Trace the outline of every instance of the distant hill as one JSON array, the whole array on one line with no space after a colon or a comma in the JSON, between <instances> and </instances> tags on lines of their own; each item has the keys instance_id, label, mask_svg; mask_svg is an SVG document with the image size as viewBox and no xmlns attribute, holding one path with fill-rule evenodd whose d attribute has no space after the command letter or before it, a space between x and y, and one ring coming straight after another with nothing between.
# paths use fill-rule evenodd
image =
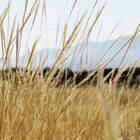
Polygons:
<instances>
[{"instance_id":1,"label":"distant hill","mask_svg":"<svg viewBox=\"0 0 140 140\"><path fill-rule=\"evenodd\" d=\"M88 46L83 47L80 51L80 45L77 49L76 54L77 55L73 56L75 51L76 49L76 47L74 46L69 50L68 54L71 53L72 53L70 57L68 59L64 64L64 67L70 67L71 62L75 57L74 61L75 60L71 68L75 70L79 70L81 68L81 64L82 62L82 67L83 69L88 67L89 69L93 69L95 65L106 52L111 45L112 45L115 40L110 40L106 42L96 42L98 43L92 42L90 42L89 41ZM140 35L138 35L132 45L128 52L126 57L124 60L123 64L128 63L128 67L132 65L140 56ZM106 60L106 59L110 58L116 54L119 50L125 43L128 39L129 41L130 36L124 36L119 40L107 54L104 59L100 62L100 64ZM47 50L43 50L43 57L45 57L47 53L48 55L48 60L46 64L46 66L52 67L51 66L54 62L56 57L60 52L62 50L58 49L45 49ZM106 66L107 67L119 67L121 61L126 51L127 47L127 46ZM41 52L36 52L35 55L35 57L37 61L41 54ZM140 66L140 64L139 62L137 66Z\"/></svg>"},{"instance_id":2,"label":"distant hill","mask_svg":"<svg viewBox=\"0 0 140 140\"><path fill-rule=\"evenodd\" d=\"M80 47L82 44L77 48L76 54L74 57L74 53L71 52L75 52L76 47L74 46L71 48L67 54L67 55L71 53L72 53L70 57L66 61L64 64L64 67L69 67L74 70L79 70L81 67L81 63L84 70L86 68L93 69L96 64L102 57L106 52L111 45L115 40L108 40L110 41L102 42L96 42L98 43L92 42L88 42L88 45L84 47L80 50ZM51 48L49 49L45 49L41 51L35 52L34 57L37 65L39 63L39 59L42 53L42 58L45 58L47 54L48 58L45 64L45 67L51 67L61 50L59 49ZM130 67L140 56L140 35L138 35L132 45L128 52L123 64L127 63L128 61L128 67ZM118 52L119 50L125 43L130 37L131 36L124 36L119 40L107 54L103 60L98 64L100 64L106 60L106 59L110 58ZM126 51L127 45L108 65L105 67L119 67L121 61ZM25 59L23 65L24 67L26 64L26 62L27 58L25 54L23 57ZM70 66L71 62L73 59L74 58L75 58L74 61L75 60L72 66ZM11 63L13 65L15 65L15 59L13 59ZM140 66L140 64L139 62L137 66Z\"/></svg>"}]
</instances>

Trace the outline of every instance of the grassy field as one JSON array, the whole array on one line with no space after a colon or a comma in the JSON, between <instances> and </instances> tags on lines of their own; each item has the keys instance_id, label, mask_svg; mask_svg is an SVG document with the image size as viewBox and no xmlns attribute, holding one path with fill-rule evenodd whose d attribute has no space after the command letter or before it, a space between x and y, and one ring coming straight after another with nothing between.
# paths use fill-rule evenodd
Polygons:
<instances>
[{"instance_id":1,"label":"grassy field","mask_svg":"<svg viewBox=\"0 0 140 140\"><path fill-rule=\"evenodd\" d=\"M102 76L102 70L113 58L107 60L101 59L100 61L104 60L102 65L97 65L96 69L101 71L98 75L97 85L93 86L89 85L85 85L81 86L84 81L89 80L87 79L95 73L93 71L87 78L82 80L78 85L71 85L67 86L67 81L62 85L57 87L56 84L59 79L57 76L52 82L52 78L58 69L56 68L65 62L66 58L65 54L75 41L78 44L83 41L83 47L86 46L87 41L95 25L104 9L105 5L96 13L95 19L92 19L91 25L87 24L91 16L90 16L99 0L95 1L89 13L85 10L85 12L76 22L71 34L67 36L67 26L73 11L77 2L76 0L75 1L70 10L64 31L60 42L62 50L55 62L45 77L41 73L44 62L47 58L44 60L40 60L40 65L34 70L32 75L28 72L20 70L20 64L19 60L20 50L24 36L23 32L25 31L26 26L30 26L30 35L33 30L34 23L37 22L36 17L39 10L39 6L43 3L41 10L43 18L45 17L46 5L45 1L36 0L31 10L27 12L28 0L26 0L23 15L23 19L20 23L15 18L9 31L8 43L6 43L6 30L4 25L9 14L11 3L8 4L8 5L0 15L0 31L1 37L0 39L2 55L1 60L3 62L0 77L0 139L3 140L61 140L105 140L140 140L140 88L118 87L116 85L116 80L120 77L121 72L118 73L114 80L107 84L103 83L106 77ZM33 59L32 59L40 38L36 37L29 55L26 69L32 69ZM135 38L139 31L139 25L124 46L120 46L120 51L127 45L128 49L124 55L124 59ZM17 71L14 75L11 71L10 60L12 55L16 50L16 67ZM87 17L87 21L82 28L82 23L85 17ZM3 78L3 73L7 68L9 71ZM118 41L120 37L109 47L112 48L116 41ZM125 66L122 66L122 71L125 70ZM114 32L115 28L114 28L110 35ZM117 55L120 52L116 52Z\"/></svg>"},{"instance_id":2,"label":"grassy field","mask_svg":"<svg viewBox=\"0 0 140 140\"><path fill-rule=\"evenodd\" d=\"M0 93L0 135L0 139L106 139L139 139L140 127L140 97L139 95L140 89L118 88L113 84L104 85L102 82L95 87L86 85L78 88L73 87L67 87L64 85L55 88L54 83L49 83L45 82L43 78L39 77L34 82L25 80L26 81L24 84L19 82L18 84L14 82L16 80L9 80L5 81L1 80Z\"/></svg>"}]
</instances>

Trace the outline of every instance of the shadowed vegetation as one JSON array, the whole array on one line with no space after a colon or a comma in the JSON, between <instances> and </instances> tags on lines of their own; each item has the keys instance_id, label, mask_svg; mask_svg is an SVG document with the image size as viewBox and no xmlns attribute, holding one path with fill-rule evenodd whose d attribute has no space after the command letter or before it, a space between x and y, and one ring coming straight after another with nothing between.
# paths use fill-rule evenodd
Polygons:
<instances>
[{"instance_id":1,"label":"shadowed vegetation","mask_svg":"<svg viewBox=\"0 0 140 140\"><path fill-rule=\"evenodd\" d=\"M122 86L130 88L139 88L140 84L140 68L127 68L126 70L122 71L118 68L114 69L110 68L104 68L106 69L102 70L102 76L104 80L104 83L108 84L113 83L117 84L116 85L116 87L120 87L121 88ZM94 71L90 71L84 70L80 72L81 71L71 71L73 70L66 68L68 69L57 69L56 73L54 75L51 80L51 82L54 82L55 80L55 85L58 86L62 86L66 84L68 86L74 86L79 84L86 78L88 79L80 86L87 85L96 86L98 82L97 80L98 78L98 73L100 73L100 69L99 71L95 71L93 75L92 73L92 76L88 76ZM14 82L16 82L18 85L19 81L21 84L23 81L23 76L25 75L29 76L31 81L35 82L35 81L37 77L41 77L41 75L44 80L47 80L47 77L46 77L49 72L49 70L52 68L46 68L42 70L38 71L30 70L22 68L20 69L13 68L11 69L4 70L0 72L2 80L7 80L7 81L13 78L15 79ZM118 79L115 81L116 77Z\"/></svg>"}]
</instances>

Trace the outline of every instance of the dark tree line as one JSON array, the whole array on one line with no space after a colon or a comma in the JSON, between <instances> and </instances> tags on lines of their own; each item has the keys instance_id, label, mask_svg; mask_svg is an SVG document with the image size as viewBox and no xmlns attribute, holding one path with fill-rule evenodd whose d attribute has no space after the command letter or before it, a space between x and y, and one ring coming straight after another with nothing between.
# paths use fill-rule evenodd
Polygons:
<instances>
[{"instance_id":1,"label":"dark tree line","mask_svg":"<svg viewBox=\"0 0 140 140\"><path fill-rule=\"evenodd\" d=\"M121 72L121 70L117 68L115 69L109 68L105 68L102 72L102 73L99 71L86 71L86 70L75 72L70 69L58 69L54 74L51 80L53 82L55 79L57 83L57 86L60 86L66 83L68 84L66 85L77 85L81 83L82 81L82 85L88 84L95 85L97 84L99 74L102 74L102 80L104 80L104 82L108 84L110 82L115 83L119 86L126 85L130 87L138 87L140 84L140 68L129 68L124 71ZM10 70L6 70L0 71L0 74L3 80L7 80L12 78L13 74L16 77L18 77L17 79L23 80L23 78L28 77L32 76L32 80L35 80L36 75L37 76L41 76L41 75L45 78L43 79L47 78L47 75L50 70L50 68L45 68L41 71L33 71L25 69L17 69L13 68ZM18 73L23 73L19 76Z\"/></svg>"},{"instance_id":2,"label":"dark tree line","mask_svg":"<svg viewBox=\"0 0 140 140\"><path fill-rule=\"evenodd\" d=\"M98 81L98 75L101 74L103 74L102 75L104 82L108 84L110 82L114 83L114 82L119 86L126 85L130 87L138 87L140 84L140 69L139 67L137 68L129 68L124 71L122 71L119 69L118 68L114 69L110 68L105 68L100 74L100 71L86 71L86 70L75 72L70 69L66 69L62 70L58 69L56 73L55 73L53 78L55 79L58 75L58 85L64 84L66 83L70 84L74 84L76 85L81 83L86 84L96 85ZM51 68L45 68L43 71L43 76L45 76L49 70ZM85 79L87 80L84 80Z\"/></svg>"}]
</instances>

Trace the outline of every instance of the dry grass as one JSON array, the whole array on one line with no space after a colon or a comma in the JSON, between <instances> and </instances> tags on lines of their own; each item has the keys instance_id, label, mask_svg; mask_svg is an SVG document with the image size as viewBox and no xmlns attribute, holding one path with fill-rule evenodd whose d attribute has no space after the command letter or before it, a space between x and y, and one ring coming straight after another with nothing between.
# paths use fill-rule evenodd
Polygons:
<instances>
[{"instance_id":1,"label":"dry grass","mask_svg":"<svg viewBox=\"0 0 140 140\"><path fill-rule=\"evenodd\" d=\"M95 0L95 4L87 10L84 13L76 22L72 32L68 37L67 32L67 28L77 1L75 1L66 21L63 34L59 44L62 48L62 50L46 77L36 74L41 70L47 58L47 57L43 60L40 58L40 65L34 70L32 75L19 69L14 76L10 71L4 79L0 75L0 140L31 140L29 139L37 140L53 140L51 139L61 140L65 139L70 140L74 139L78 140L83 139L87 139L92 140L97 139L117 140L140 139L140 108L139 110L140 102L140 89L131 89L122 87L118 89L115 85L115 83L121 74L120 71L113 82L107 85L102 81L106 80L102 76L102 70L124 47L128 46L128 48L120 65L121 65L131 45L139 31L139 25L132 36L111 59L104 60L105 54L101 59L102 64L98 66L98 61L94 71L78 85L68 87L64 85L57 87L55 85L57 78L51 83L51 79L57 70L57 67L64 63L67 58L65 55L75 41L78 45L83 42L81 47L85 47L97 21L104 9L105 5L100 8L90 26L89 23L91 15L99 0ZM1 59L3 63L2 70L6 68L10 70L10 61L12 53L14 53L13 49L16 48L16 68L20 68L19 56L25 27L29 25L28 22L31 22L29 37L31 35L36 19L38 13L42 2L43 4L41 10L42 15L41 26L43 23L43 19L46 18L46 4L45 0L36 0L33 5L30 11L27 14L28 0L26 0L21 26L18 23L15 16L12 26L11 31L9 31L9 35L8 42L6 42L6 33L4 23L7 17L11 3L8 4L8 5L0 16L0 31L1 37L0 41L1 45L2 55ZM95 86L85 85L87 86L80 86L83 83L99 69L101 72L98 76L98 84ZM36 48L41 37L39 35L33 43L31 53L30 52L26 68L31 69L33 64L33 55ZM120 38L119 36L114 43L109 48L110 50ZM87 21L86 24L82 24L85 17L87 17ZM59 28L58 26L57 35L59 34ZM115 31L115 27L110 35ZM125 71L125 66L121 68ZM56 45L58 41L56 37Z\"/></svg>"},{"instance_id":2,"label":"dry grass","mask_svg":"<svg viewBox=\"0 0 140 140\"><path fill-rule=\"evenodd\" d=\"M1 81L0 108L0 130L1 134L0 135L1 139L105 139L103 138L108 137L107 139L117 138L128 139L139 139L140 124L140 115L139 104L140 100L139 93L139 89L136 90L132 89L118 89L112 85L103 85L102 89L95 87L87 86L75 89L71 87L67 88L63 86L58 88L54 87L53 84L48 87L40 77L34 84L32 81L24 84L19 84L15 86L12 82L6 81ZM100 97L101 91L104 95L104 97ZM106 134L110 134L107 137Z\"/></svg>"}]
</instances>

